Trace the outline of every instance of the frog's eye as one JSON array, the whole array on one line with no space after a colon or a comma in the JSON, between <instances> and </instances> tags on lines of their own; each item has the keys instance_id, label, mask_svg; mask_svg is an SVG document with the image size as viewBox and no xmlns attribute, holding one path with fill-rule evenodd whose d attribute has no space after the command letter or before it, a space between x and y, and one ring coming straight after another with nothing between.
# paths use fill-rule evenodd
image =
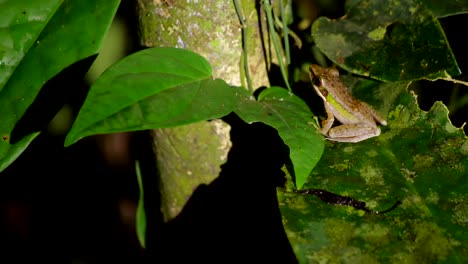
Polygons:
<instances>
[{"instance_id":1,"label":"frog's eye","mask_svg":"<svg viewBox=\"0 0 468 264\"><path fill-rule=\"evenodd\" d=\"M315 76L312 78L312 82L314 86L319 87L322 85L322 81L320 77Z\"/></svg>"}]
</instances>

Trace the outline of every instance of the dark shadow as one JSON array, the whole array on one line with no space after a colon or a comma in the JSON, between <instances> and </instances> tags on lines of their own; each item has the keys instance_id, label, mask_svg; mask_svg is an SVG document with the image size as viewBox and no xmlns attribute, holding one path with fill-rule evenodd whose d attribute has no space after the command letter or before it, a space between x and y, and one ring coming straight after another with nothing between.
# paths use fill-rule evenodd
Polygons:
<instances>
[{"instance_id":1,"label":"dark shadow","mask_svg":"<svg viewBox=\"0 0 468 264\"><path fill-rule=\"evenodd\" d=\"M297 261L286 236L282 223L276 195L276 187L284 184L285 180L284 174L281 170L281 166L288 158L288 150L274 129L260 123L246 124L235 115L231 114L224 119L231 125L231 139L233 146L229 153L228 162L222 166L222 171L217 179L208 185L202 185L197 188L181 213L174 219L165 225L164 247L160 249L157 260L164 262L181 263L188 261L194 264L198 261L224 263L236 262L240 263L256 261L260 263L296 263Z\"/></svg>"},{"instance_id":2,"label":"dark shadow","mask_svg":"<svg viewBox=\"0 0 468 264\"><path fill-rule=\"evenodd\" d=\"M82 80L91 65L94 61L97 55L93 55L71 65L64 69L58 74L49 80L47 82L41 89L32 104L31 104L15 126L12 132L10 141L12 145L28 135L43 130L57 113L64 105L66 101L76 98L83 82L76 82L76 80Z\"/></svg>"},{"instance_id":3,"label":"dark shadow","mask_svg":"<svg viewBox=\"0 0 468 264\"><path fill-rule=\"evenodd\" d=\"M153 139L148 129L144 131L137 131L132 138L132 144L135 159L139 161L141 173L144 197L144 208L146 216L147 225L145 235L146 250L145 253L149 259L153 259L161 249L164 242L163 239L162 227L164 226L163 216L160 210L161 206L161 202L159 189L159 172L156 166L156 155L154 150L153 152Z\"/></svg>"}]
</instances>

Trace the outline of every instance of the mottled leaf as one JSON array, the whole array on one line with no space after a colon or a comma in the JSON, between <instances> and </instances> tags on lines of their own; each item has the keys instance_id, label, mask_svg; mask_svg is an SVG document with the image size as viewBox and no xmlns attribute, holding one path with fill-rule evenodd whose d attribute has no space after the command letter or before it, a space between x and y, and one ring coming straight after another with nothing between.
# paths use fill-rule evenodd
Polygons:
<instances>
[{"instance_id":1,"label":"mottled leaf","mask_svg":"<svg viewBox=\"0 0 468 264\"><path fill-rule=\"evenodd\" d=\"M445 17L455 15L464 14L468 13L468 1L466 0L441 1L439 0L419 0L418 2L423 5L427 7L435 16L440 17Z\"/></svg>"},{"instance_id":2,"label":"mottled leaf","mask_svg":"<svg viewBox=\"0 0 468 264\"><path fill-rule=\"evenodd\" d=\"M303 189L321 189L365 203L369 210L384 211L399 201L403 203L391 211L384 214L367 213L350 206L326 203L317 196L297 193L290 187L279 190L280 206L286 231L297 257L301 263L326 263L336 261L346 263L461 263L468 258L468 180L468 140L462 129L454 127L448 119L448 109L438 101L428 112L420 111L415 95L407 92L407 83L393 84L383 84L367 80L357 84L352 91L356 94L367 95L370 88L374 91L373 96L382 99L380 110L387 115L388 126L383 128L380 136L357 143L340 143L327 141L325 153L313 171Z\"/></svg>"},{"instance_id":3,"label":"mottled leaf","mask_svg":"<svg viewBox=\"0 0 468 264\"><path fill-rule=\"evenodd\" d=\"M420 3L412 0L390 1L379 1L363 0L351 6L344 18L336 20L321 17L314 22L312 29L312 34L319 49L330 59L348 71L380 80L387 81L415 80L423 78L429 79L444 78L459 75L460 71L445 35L438 21L428 9Z\"/></svg>"}]
</instances>

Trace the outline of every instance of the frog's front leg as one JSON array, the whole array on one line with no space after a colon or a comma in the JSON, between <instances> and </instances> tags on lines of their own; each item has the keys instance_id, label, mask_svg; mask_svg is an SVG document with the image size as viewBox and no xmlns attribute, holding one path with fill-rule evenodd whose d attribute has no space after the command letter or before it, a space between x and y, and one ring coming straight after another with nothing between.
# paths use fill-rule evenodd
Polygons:
<instances>
[{"instance_id":1,"label":"frog's front leg","mask_svg":"<svg viewBox=\"0 0 468 264\"><path fill-rule=\"evenodd\" d=\"M328 139L331 140L341 142L349 142L354 143L373 137L380 135L380 128L376 126L371 124L366 124L359 123L355 124L347 124L338 126L331 128L328 132Z\"/></svg>"},{"instance_id":2,"label":"frog's front leg","mask_svg":"<svg viewBox=\"0 0 468 264\"><path fill-rule=\"evenodd\" d=\"M327 119L322 121L321 128L319 129L320 133L327 137L329 137L329 132L331 128L333 125L335 118L332 112L332 110L330 106L326 103L324 104L327 115Z\"/></svg>"}]
</instances>

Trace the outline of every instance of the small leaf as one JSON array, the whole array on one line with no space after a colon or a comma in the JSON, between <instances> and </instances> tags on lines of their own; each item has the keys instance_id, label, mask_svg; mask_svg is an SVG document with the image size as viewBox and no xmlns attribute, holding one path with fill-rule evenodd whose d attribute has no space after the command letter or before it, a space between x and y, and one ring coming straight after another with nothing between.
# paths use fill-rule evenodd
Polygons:
<instances>
[{"instance_id":1,"label":"small leaf","mask_svg":"<svg viewBox=\"0 0 468 264\"><path fill-rule=\"evenodd\" d=\"M337 20L332 20L322 17L315 21L312 28L312 34L318 47L327 57L347 70L354 73L371 77L379 80L388 81L446 78L460 74L460 70L439 22L424 6L412 0L391 1L389 2L379 1L363 0L351 6L345 18Z\"/></svg>"},{"instance_id":2,"label":"small leaf","mask_svg":"<svg viewBox=\"0 0 468 264\"><path fill-rule=\"evenodd\" d=\"M144 191L142 179L140 166L138 161L136 161L136 167L135 165L139 191L139 198L137 210L136 215L136 234L141 246L146 249L146 232L147 222L145 209L144 202Z\"/></svg>"},{"instance_id":3,"label":"small leaf","mask_svg":"<svg viewBox=\"0 0 468 264\"><path fill-rule=\"evenodd\" d=\"M231 112L234 108L234 94L231 88L221 79L211 80L212 70L207 61L199 55L187 50L172 48L150 48L128 56L107 70L92 86L84 104L65 142L66 147L79 139L89 135L177 126L204 120L219 118Z\"/></svg>"},{"instance_id":4,"label":"small leaf","mask_svg":"<svg viewBox=\"0 0 468 264\"><path fill-rule=\"evenodd\" d=\"M324 146L324 139L310 123L312 121L311 117L313 116L306 104L299 98L286 90L278 87L272 87L263 91L259 96L259 100L257 102L245 89L237 88L236 92L238 103L235 113L247 123L256 122L262 122L276 129L286 145L289 147L291 161L294 167L294 172L297 188L301 188L304 183L306 178L319 160L323 152Z\"/></svg>"}]
</instances>

